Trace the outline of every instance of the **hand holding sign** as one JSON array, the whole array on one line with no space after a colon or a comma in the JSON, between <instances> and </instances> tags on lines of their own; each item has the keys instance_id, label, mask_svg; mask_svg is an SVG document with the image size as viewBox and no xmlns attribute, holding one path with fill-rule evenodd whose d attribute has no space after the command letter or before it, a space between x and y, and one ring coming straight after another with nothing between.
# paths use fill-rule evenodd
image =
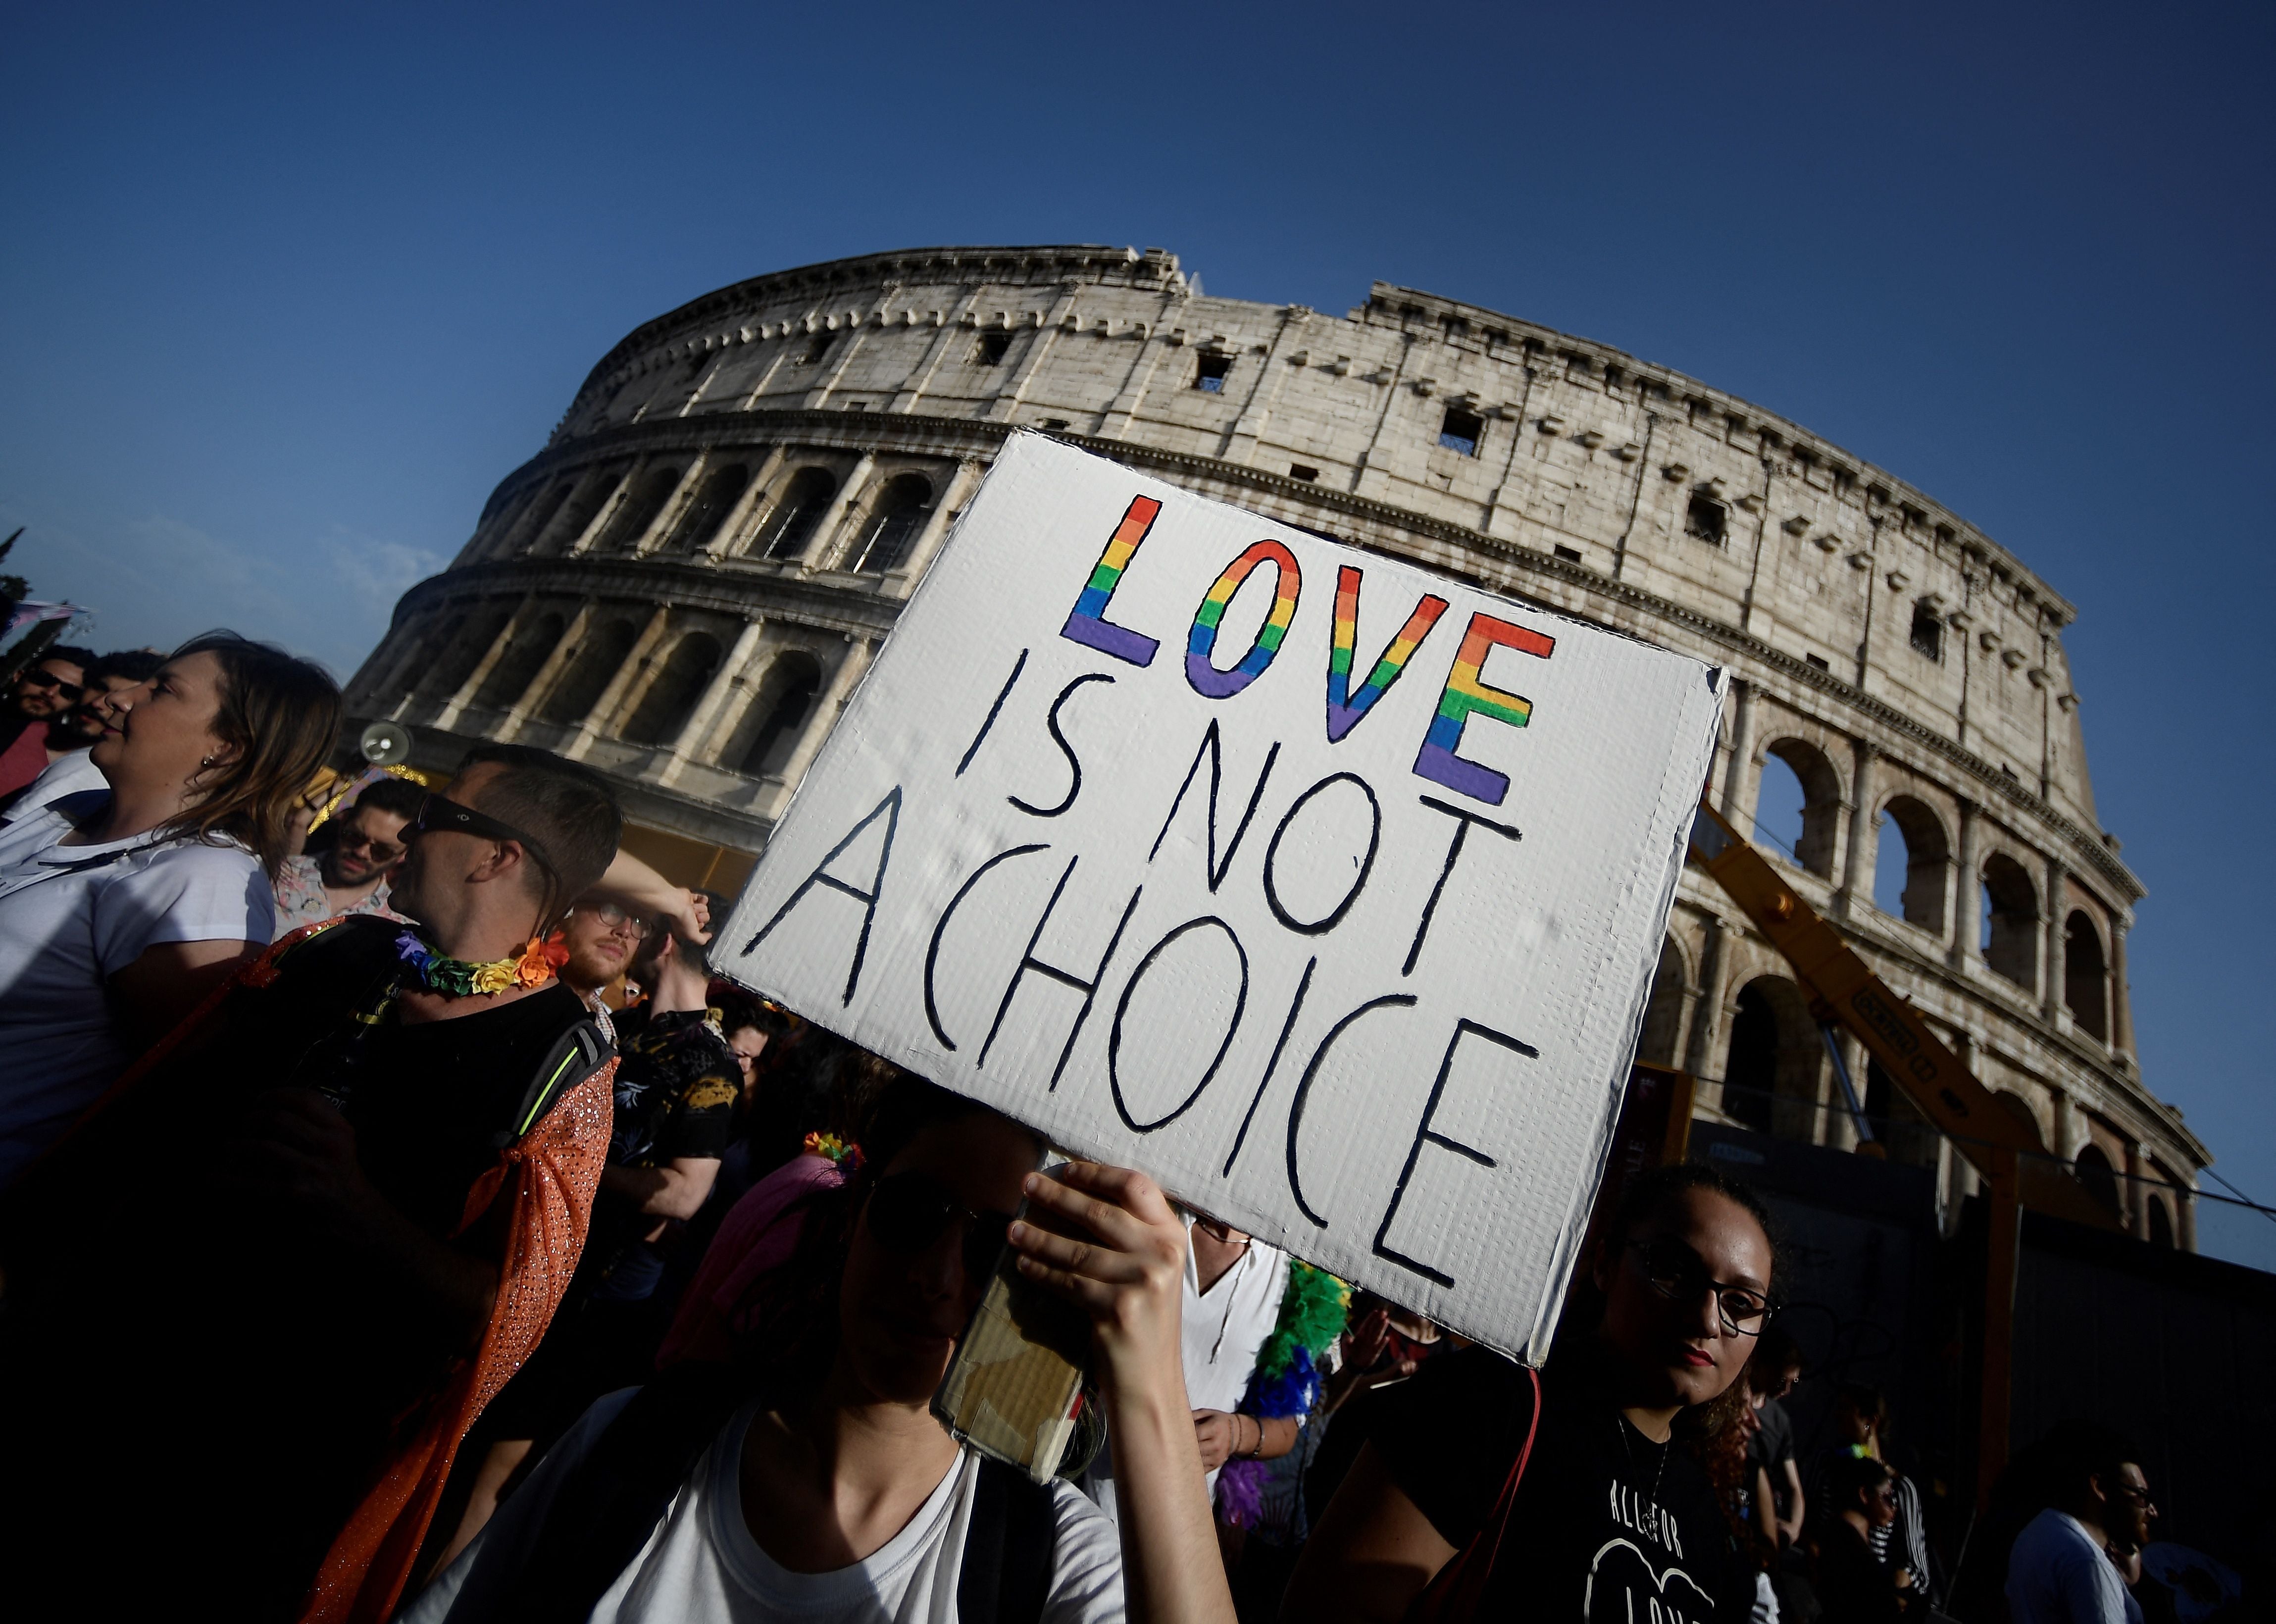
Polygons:
<instances>
[{"instance_id":1,"label":"hand holding sign","mask_svg":"<svg viewBox=\"0 0 2276 1624\"><path fill-rule=\"evenodd\" d=\"M1174 1195L1506 1350L1537 1347L1569 1271L1664 932L1691 805L1711 756L1720 675L1700 664L1207 501L1069 449L1023 436L1009 444L808 774L725 932L721 968L832 1029L1103 1160L1143 1166Z\"/></svg>"}]
</instances>

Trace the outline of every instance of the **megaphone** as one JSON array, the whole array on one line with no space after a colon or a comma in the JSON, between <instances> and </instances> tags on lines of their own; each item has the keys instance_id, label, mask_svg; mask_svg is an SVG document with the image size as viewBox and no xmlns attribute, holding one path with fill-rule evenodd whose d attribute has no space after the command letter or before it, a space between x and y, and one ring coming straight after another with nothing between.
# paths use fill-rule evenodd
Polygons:
<instances>
[{"instance_id":1,"label":"megaphone","mask_svg":"<svg viewBox=\"0 0 2276 1624\"><path fill-rule=\"evenodd\" d=\"M413 741L407 729L392 721L379 721L368 725L360 734L359 746L361 755L372 765L383 767L406 761L412 752Z\"/></svg>"}]
</instances>

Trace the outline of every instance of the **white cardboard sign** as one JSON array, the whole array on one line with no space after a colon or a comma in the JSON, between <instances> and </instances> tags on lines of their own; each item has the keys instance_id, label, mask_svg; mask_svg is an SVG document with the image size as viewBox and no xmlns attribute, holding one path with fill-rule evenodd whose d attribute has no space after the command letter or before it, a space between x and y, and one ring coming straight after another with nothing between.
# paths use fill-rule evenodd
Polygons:
<instances>
[{"instance_id":1,"label":"white cardboard sign","mask_svg":"<svg viewBox=\"0 0 2276 1624\"><path fill-rule=\"evenodd\" d=\"M1717 725L1722 674L1696 661L1263 519L1032 435L1007 444L805 778L718 943L721 968L844 1036L1032 1125L1065 1148L1149 1171L1176 1197L1508 1353L1544 1355L1617 1112Z\"/></svg>"}]
</instances>

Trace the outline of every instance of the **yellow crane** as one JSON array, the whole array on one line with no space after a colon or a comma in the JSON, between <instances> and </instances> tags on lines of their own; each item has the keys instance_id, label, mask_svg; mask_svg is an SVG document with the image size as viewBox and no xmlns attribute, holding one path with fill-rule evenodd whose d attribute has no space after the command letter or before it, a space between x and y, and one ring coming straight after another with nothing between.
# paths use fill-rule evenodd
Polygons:
<instances>
[{"instance_id":1,"label":"yellow crane","mask_svg":"<svg viewBox=\"0 0 2276 1624\"><path fill-rule=\"evenodd\" d=\"M1905 999L1883 983L1840 935L1722 816L1703 801L1689 837L1689 860L1718 883L1761 935L1787 959L1820 1023L1836 1021L1855 1035L1890 1078L1984 1176L1989 1205L1978 1451L1979 1503L2007 1459L2011 1414L2013 1328L2022 1208L2105 1229L2118 1228L2116 1219L2066 1172L2028 1118L2002 1106ZM1845 1072L1842 1081L1853 1112L1858 1105Z\"/></svg>"}]
</instances>

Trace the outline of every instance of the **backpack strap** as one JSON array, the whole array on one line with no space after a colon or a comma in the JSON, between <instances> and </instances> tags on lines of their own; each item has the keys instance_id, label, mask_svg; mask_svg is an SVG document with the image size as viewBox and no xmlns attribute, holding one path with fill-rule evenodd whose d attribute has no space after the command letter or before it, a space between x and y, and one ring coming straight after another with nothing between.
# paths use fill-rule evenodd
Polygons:
<instances>
[{"instance_id":1,"label":"backpack strap","mask_svg":"<svg viewBox=\"0 0 2276 1624\"><path fill-rule=\"evenodd\" d=\"M589 1453L568 1473L497 1615L501 1624L581 1624L663 1522L674 1498L748 1391L732 1366L692 1362L672 1366L643 1386L597 1439Z\"/></svg>"},{"instance_id":2,"label":"backpack strap","mask_svg":"<svg viewBox=\"0 0 2276 1624\"><path fill-rule=\"evenodd\" d=\"M1038 1624L1048 1599L1057 1530L1052 1487L1034 1482L1022 1471L983 1455L978 1468L974 1502L963 1549L957 1595L957 1617L972 1624Z\"/></svg>"},{"instance_id":3,"label":"backpack strap","mask_svg":"<svg viewBox=\"0 0 2276 1624\"><path fill-rule=\"evenodd\" d=\"M603 1066L617 1051L597 1020L588 1015L567 1028L547 1051L506 1124L492 1135L493 1147L502 1150L512 1147L535 1127L554 1104Z\"/></svg>"},{"instance_id":4,"label":"backpack strap","mask_svg":"<svg viewBox=\"0 0 2276 1624\"><path fill-rule=\"evenodd\" d=\"M1542 1400L1539 1373L1526 1366L1532 1401L1526 1434L1491 1512L1463 1549L1442 1568L1409 1609L1407 1624L1466 1624L1476 1616L1514 1512L1516 1498L1537 1431Z\"/></svg>"}]
</instances>

